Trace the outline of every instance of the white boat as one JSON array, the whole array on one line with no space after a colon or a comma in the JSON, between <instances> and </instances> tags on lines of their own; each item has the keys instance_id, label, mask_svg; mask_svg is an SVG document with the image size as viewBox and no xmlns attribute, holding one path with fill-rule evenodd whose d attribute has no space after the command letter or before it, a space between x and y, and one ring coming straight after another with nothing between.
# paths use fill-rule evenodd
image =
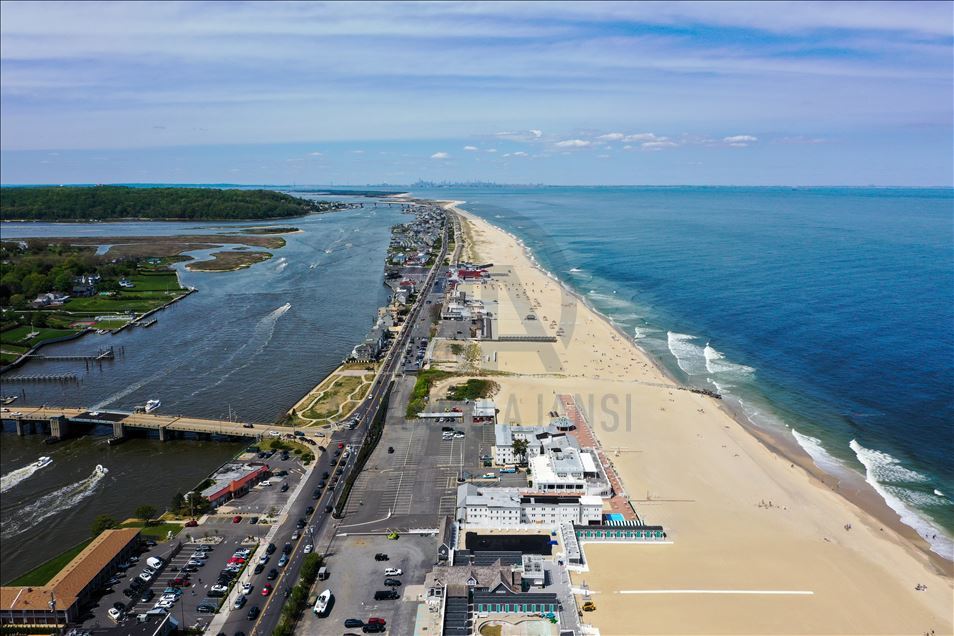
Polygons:
<instances>
[{"instance_id":1,"label":"white boat","mask_svg":"<svg viewBox=\"0 0 954 636\"><path fill-rule=\"evenodd\" d=\"M147 401L144 407L144 412L148 413L158 408L162 403L156 399L152 399Z\"/></svg>"},{"instance_id":2,"label":"white boat","mask_svg":"<svg viewBox=\"0 0 954 636\"><path fill-rule=\"evenodd\" d=\"M327 611L332 598L332 593L326 589L318 597L315 603L313 610L316 615L323 616Z\"/></svg>"},{"instance_id":3,"label":"white boat","mask_svg":"<svg viewBox=\"0 0 954 636\"><path fill-rule=\"evenodd\" d=\"M108 469L101 465L97 465L95 468L95 472L99 474L104 475L109 472Z\"/></svg>"},{"instance_id":4,"label":"white boat","mask_svg":"<svg viewBox=\"0 0 954 636\"><path fill-rule=\"evenodd\" d=\"M34 464L34 468L40 469L52 464L53 460L47 456L40 456Z\"/></svg>"}]
</instances>

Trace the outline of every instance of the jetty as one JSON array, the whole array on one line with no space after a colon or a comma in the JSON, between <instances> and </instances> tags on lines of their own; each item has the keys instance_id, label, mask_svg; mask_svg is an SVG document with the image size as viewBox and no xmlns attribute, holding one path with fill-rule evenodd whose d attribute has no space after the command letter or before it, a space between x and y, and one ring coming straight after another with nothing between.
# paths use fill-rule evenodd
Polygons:
<instances>
[{"instance_id":1,"label":"jetty","mask_svg":"<svg viewBox=\"0 0 954 636\"><path fill-rule=\"evenodd\" d=\"M100 351L96 354L90 355L54 355L32 354L26 354L29 359L37 360L60 361L98 361L111 360L115 359L115 353L112 347Z\"/></svg>"},{"instance_id":2,"label":"jetty","mask_svg":"<svg viewBox=\"0 0 954 636\"><path fill-rule=\"evenodd\" d=\"M48 406L38 407L22 406L15 410L7 408L0 412L0 419L15 422L17 435L36 434L46 434L54 441L97 430L112 432L110 443L114 443L138 432L144 434L157 433L160 442L177 437L222 438L233 439L237 438L256 439L266 436L281 436L292 433L295 429L291 427L189 417L177 415L164 415L113 410L105 411L93 411L81 408L64 408Z\"/></svg>"},{"instance_id":3,"label":"jetty","mask_svg":"<svg viewBox=\"0 0 954 636\"><path fill-rule=\"evenodd\" d=\"M18 382L74 382L78 381L78 376L74 373L61 373L59 374L40 374L17 376L5 377L3 380L4 383Z\"/></svg>"}]
</instances>

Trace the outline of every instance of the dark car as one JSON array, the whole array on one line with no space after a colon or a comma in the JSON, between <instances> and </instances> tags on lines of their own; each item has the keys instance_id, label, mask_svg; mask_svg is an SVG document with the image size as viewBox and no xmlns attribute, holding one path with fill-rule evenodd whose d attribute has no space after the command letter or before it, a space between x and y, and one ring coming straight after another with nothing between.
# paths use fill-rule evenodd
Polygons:
<instances>
[{"instance_id":1,"label":"dark car","mask_svg":"<svg viewBox=\"0 0 954 636\"><path fill-rule=\"evenodd\" d=\"M320 498L322 493L320 489L316 489L312 494L314 500L315 499L316 500Z\"/></svg>"},{"instance_id":2,"label":"dark car","mask_svg":"<svg viewBox=\"0 0 954 636\"><path fill-rule=\"evenodd\" d=\"M320 481L317 487L320 489L325 487L327 482L324 479Z\"/></svg>"},{"instance_id":3,"label":"dark car","mask_svg":"<svg viewBox=\"0 0 954 636\"><path fill-rule=\"evenodd\" d=\"M287 491L289 487L287 483L288 482L284 482L280 488L280 492L285 492Z\"/></svg>"},{"instance_id":4,"label":"dark car","mask_svg":"<svg viewBox=\"0 0 954 636\"><path fill-rule=\"evenodd\" d=\"M266 553L270 555L274 553L276 549L276 547L273 543L269 543L266 549Z\"/></svg>"},{"instance_id":5,"label":"dark car","mask_svg":"<svg viewBox=\"0 0 954 636\"><path fill-rule=\"evenodd\" d=\"M131 588L127 588L122 591L123 595L129 598L132 598L137 595L137 591Z\"/></svg>"},{"instance_id":6,"label":"dark car","mask_svg":"<svg viewBox=\"0 0 954 636\"><path fill-rule=\"evenodd\" d=\"M156 541L152 540L146 540L145 542L144 540L144 545L150 547L154 547L157 545Z\"/></svg>"},{"instance_id":7,"label":"dark car","mask_svg":"<svg viewBox=\"0 0 954 636\"><path fill-rule=\"evenodd\" d=\"M346 628L363 627L364 623L358 619L349 618L344 621L344 625Z\"/></svg>"},{"instance_id":8,"label":"dark car","mask_svg":"<svg viewBox=\"0 0 954 636\"><path fill-rule=\"evenodd\" d=\"M119 602L115 602L112 607L117 610L121 612L125 612L126 610L126 605L123 603Z\"/></svg>"},{"instance_id":9,"label":"dark car","mask_svg":"<svg viewBox=\"0 0 954 636\"><path fill-rule=\"evenodd\" d=\"M141 602L149 602L155 595L154 590L148 589L141 594L140 599Z\"/></svg>"},{"instance_id":10,"label":"dark car","mask_svg":"<svg viewBox=\"0 0 954 636\"><path fill-rule=\"evenodd\" d=\"M247 616L248 620L254 620L259 616L260 610L258 606L252 606L249 610Z\"/></svg>"},{"instance_id":11,"label":"dark car","mask_svg":"<svg viewBox=\"0 0 954 636\"><path fill-rule=\"evenodd\" d=\"M386 628L384 625L378 624L367 624L363 626L362 631L365 633L377 633L384 632Z\"/></svg>"},{"instance_id":12,"label":"dark car","mask_svg":"<svg viewBox=\"0 0 954 636\"><path fill-rule=\"evenodd\" d=\"M375 592L374 596L374 600L378 601L387 600L396 600L399 598L399 594L393 589L387 590L379 590Z\"/></svg>"},{"instance_id":13,"label":"dark car","mask_svg":"<svg viewBox=\"0 0 954 636\"><path fill-rule=\"evenodd\" d=\"M290 554L292 550L292 544L290 543L285 543L282 550L285 555Z\"/></svg>"},{"instance_id":14,"label":"dark car","mask_svg":"<svg viewBox=\"0 0 954 636\"><path fill-rule=\"evenodd\" d=\"M326 505L324 509L324 512L327 513L331 513L333 509L334 508L330 505Z\"/></svg>"},{"instance_id":15,"label":"dark car","mask_svg":"<svg viewBox=\"0 0 954 636\"><path fill-rule=\"evenodd\" d=\"M374 557L376 561L387 561L389 560L389 556L385 553L376 553Z\"/></svg>"},{"instance_id":16,"label":"dark car","mask_svg":"<svg viewBox=\"0 0 954 636\"><path fill-rule=\"evenodd\" d=\"M300 518L296 523L296 528L300 529L304 528L306 524L306 520L304 518Z\"/></svg>"},{"instance_id":17,"label":"dark car","mask_svg":"<svg viewBox=\"0 0 954 636\"><path fill-rule=\"evenodd\" d=\"M306 515L311 515L314 511L314 507L312 506L307 506L305 510Z\"/></svg>"},{"instance_id":18,"label":"dark car","mask_svg":"<svg viewBox=\"0 0 954 636\"><path fill-rule=\"evenodd\" d=\"M324 471L322 474L322 478L325 479L327 479L330 475L331 474L327 471Z\"/></svg>"},{"instance_id":19,"label":"dark car","mask_svg":"<svg viewBox=\"0 0 954 636\"><path fill-rule=\"evenodd\" d=\"M393 446L389 446L387 450L388 453L390 454L394 453L394 448Z\"/></svg>"},{"instance_id":20,"label":"dark car","mask_svg":"<svg viewBox=\"0 0 954 636\"><path fill-rule=\"evenodd\" d=\"M401 581L393 578L388 578L384 580L384 585L386 586L393 587L397 587L402 585Z\"/></svg>"},{"instance_id":21,"label":"dark car","mask_svg":"<svg viewBox=\"0 0 954 636\"><path fill-rule=\"evenodd\" d=\"M273 568L271 568L266 577L267 580L271 581L276 579L278 575L278 573L277 569Z\"/></svg>"},{"instance_id":22,"label":"dark car","mask_svg":"<svg viewBox=\"0 0 954 636\"><path fill-rule=\"evenodd\" d=\"M253 574L255 575L259 574L263 571L264 567L262 563L258 563L254 566L253 570Z\"/></svg>"},{"instance_id":23,"label":"dark car","mask_svg":"<svg viewBox=\"0 0 954 636\"><path fill-rule=\"evenodd\" d=\"M249 523L252 524L257 524L259 520L259 517L252 517L249 519Z\"/></svg>"},{"instance_id":24,"label":"dark car","mask_svg":"<svg viewBox=\"0 0 954 636\"><path fill-rule=\"evenodd\" d=\"M335 472L336 475L340 476L343 474L344 470L343 468L339 467Z\"/></svg>"}]
</instances>

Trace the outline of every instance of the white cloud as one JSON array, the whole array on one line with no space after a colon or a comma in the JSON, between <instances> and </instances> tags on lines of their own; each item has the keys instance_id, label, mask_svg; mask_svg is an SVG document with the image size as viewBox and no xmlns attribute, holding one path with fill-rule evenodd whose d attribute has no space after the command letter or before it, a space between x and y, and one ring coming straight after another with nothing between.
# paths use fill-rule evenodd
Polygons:
<instances>
[{"instance_id":1,"label":"white cloud","mask_svg":"<svg viewBox=\"0 0 954 636\"><path fill-rule=\"evenodd\" d=\"M518 151L513 153L512 153L514 157L525 157L529 156L527 152L522 151Z\"/></svg>"},{"instance_id":2,"label":"white cloud","mask_svg":"<svg viewBox=\"0 0 954 636\"><path fill-rule=\"evenodd\" d=\"M623 141L630 142L643 142L650 141L665 140L665 137L658 137L653 133L639 133L637 134L628 135L623 138Z\"/></svg>"},{"instance_id":3,"label":"white cloud","mask_svg":"<svg viewBox=\"0 0 954 636\"><path fill-rule=\"evenodd\" d=\"M607 141L618 141L623 140L626 136L622 133L614 132L601 135L596 139Z\"/></svg>"},{"instance_id":4,"label":"white cloud","mask_svg":"<svg viewBox=\"0 0 954 636\"><path fill-rule=\"evenodd\" d=\"M358 150L352 150L351 153L356 155L360 155L365 154L365 151L360 149L356 149Z\"/></svg>"},{"instance_id":5,"label":"white cloud","mask_svg":"<svg viewBox=\"0 0 954 636\"><path fill-rule=\"evenodd\" d=\"M324 155L320 152L316 151L309 153L309 156L322 156Z\"/></svg>"},{"instance_id":6,"label":"white cloud","mask_svg":"<svg viewBox=\"0 0 954 636\"><path fill-rule=\"evenodd\" d=\"M446 152L438 152L433 154L432 154L430 158L432 159L439 160L444 160L449 158L451 156Z\"/></svg>"},{"instance_id":7,"label":"white cloud","mask_svg":"<svg viewBox=\"0 0 954 636\"><path fill-rule=\"evenodd\" d=\"M492 148L486 150L487 153L496 153L498 149Z\"/></svg>"},{"instance_id":8,"label":"white cloud","mask_svg":"<svg viewBox=\"0 0 954 636\"><path fill-rule=\"evenodd\" d=\"M558 142L554 145L561 148L582 148L591 146L592 142L584 140L578 139L571 139Z\"/></svg>"},{"instance_id":9,"label":"white cloud","mask_svg":"<svg viewBox=\"0 0 954 636\"><path fill-rule=\"evenodd\" d=\"M471 145L463 146L463 150L472 152L474 151L478 151L477 147Z\"/></svg>"},{"instance_id":10,"label":"white cloud","mask_svg":"<svg viewBox=\"0 0 954 636\"><path fill-rule=\"evenodd\" d=\"M757 137L749 135L736 135L734 136L728 136L723 138L723 142L728 144L733 147L745 147L749 144L758 141Z\"/></svg>"},{"instance_id":11,"label":"white cloud","mask_svg":"<svg viewBox=\"0 0 954 636\"><path fill-rule=\"evenodd\" d=\"M542 130L536 129L532 129L528 132L535 138L541 138L543 134Z\"/></svg>"},{"instance_id":12,"label":"white cloud","mask_svg":"<svg viewBox=\"0 0 954 636\"><path fill-rule=\"evenodd\" d=\"M653 141L645 142L641 144L641 148L648 150L662 150L662 149L675 147L679 144L669 140L660 140L658 141Z\"/></svg>"}]
</instances>

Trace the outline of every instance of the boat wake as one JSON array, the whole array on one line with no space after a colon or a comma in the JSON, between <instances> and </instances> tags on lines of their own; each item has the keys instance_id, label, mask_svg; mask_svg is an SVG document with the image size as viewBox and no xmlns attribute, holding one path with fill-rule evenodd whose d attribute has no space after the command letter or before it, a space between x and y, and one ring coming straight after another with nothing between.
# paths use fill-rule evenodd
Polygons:
<instances>
[{"instance_id":1,"label":"boat wake","mask_svg":"<svg viewBox=\"0 0 954 636\"><path fill-rule=\"evenodd\" d=\"M46 519L66 510L76 507L79 503L93 494L109 471L98 464L90 476L78 482L63 487L39 498L31 504L18 511L16 515L7 515L0 523L0 538L7 539L22 533L38 525Z\"/></svg>"},{"instance_id":2,"label":"boat wake","mask_svg":"<svg viewBox=\"0 0 954 636\"><path fill-rule=\"evenodd\" d=\"M276 272L280 273L284 271L288 264L287 258L282 257L277 260L275 270Z\"/></svg>"},{"instance_id":3,"label":"boat wake","mask_svg":"<svg viewBox=\"0 0 954 636\"><path fill-rule=\"evenodd\" d=\"M911 487L929 481L925 475L902 466L899 460L887 453L863 447L853 438L849 445L866 471L866 480L894 511L898 513L902 522L912 528L931 545L932 550L949 560L954 561L954 541L928 519L916 512L914 506L946 505L947 499Z\"/></svg>"},{"instance_id":4,"label":"boat wake","mask_svg":"<svg viewBox=\"0 0 954 636\"><path fill-rule=\"evenodd\" d=\"M33 476L36 472L43 467L34 462L0 477L0 493L4 493Z\"/></svg>"}]
</instances>

